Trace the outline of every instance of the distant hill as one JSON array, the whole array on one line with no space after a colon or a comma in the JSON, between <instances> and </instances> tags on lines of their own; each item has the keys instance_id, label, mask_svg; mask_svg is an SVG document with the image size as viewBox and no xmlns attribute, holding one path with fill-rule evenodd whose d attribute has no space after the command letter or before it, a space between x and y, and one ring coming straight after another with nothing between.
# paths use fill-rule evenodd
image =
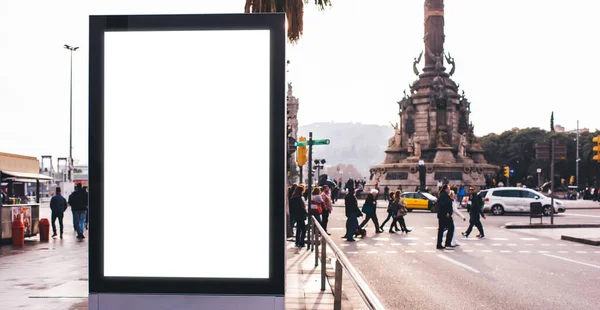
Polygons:
<instances>
[{"instance_id":1,"label":"distant hill","mask_svg":"<svg viewBox=\"0 0 600 310\"><path fill-rule=\"evenodd\" d=\"M298 135L308 137L309 132L313 132L313 139L331 139L330 145L325 146L314 146L313 157L319 159L325 158L327 162L326 166L334 166L338 164L352 164L365 176L369 176L368 171L372 165L383 163L387 146L387 140L393 136L393 129L389 126L361 124L362 123L314 123L299 127Z\"/></svg>"}]
</instances>

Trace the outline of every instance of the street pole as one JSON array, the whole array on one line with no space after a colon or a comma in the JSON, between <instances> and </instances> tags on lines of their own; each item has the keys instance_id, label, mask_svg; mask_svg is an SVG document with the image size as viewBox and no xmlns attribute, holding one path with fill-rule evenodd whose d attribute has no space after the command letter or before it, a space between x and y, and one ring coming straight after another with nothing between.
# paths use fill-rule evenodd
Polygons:
<instances>
[{"instance_id":1,"label":"street pole","mask_svg":"<svg viewBox=\"0 0 600 310\"><path fill-rule=\"evenodd\" d=\"M537 168L538 180L538 186L536 187L541 188L541 173L542 169L541 168Z\"/></svg>"},{"instance_id":2,"label":"street pole","mask_svg":"<svg viewBox=\"0 0 600 310\"><path fill-rule=\"evenodd\" d=\"M554 194L555 196L554 187L554 183L555 179L554 174L554 138L551 138L551 224L554 224Z\"/></svg>"},{"instance_id":3,"label":"street pole","mask_svg":"<svg viewBox=\"0 0 600 310\"><path fill-rule=\"evenodd\" d=\"M576 148L576 180L577 192L575 193L579 193L579 151L579 122L577 119L577 129Z\"/></svg>"},{"instance_id":4,"label":"street pole","mask_svg":"<svg viewBox=\"0 0 600 310\"><path fill-rule=\"evenodd\" d=\"M75 47L64 44L64 48L69 50L70 52L70 106L69 131L70 129L69 138L69 158L68 162L69 166L68 171L68 181L72 183L72 170L73 166L72 147L72 67L73 51L75 51L80 47Z\"/></svg>"},{"instance_id":5,"label":"street pole","mask_svg":"<svg viewBox=\"0 0 600 310\"><path fill-rule=\"evenodd\" d=\"M312 217L310 214L311 209L312 191L312 147L313 145L312 132L309 132L308 147L308 185L307 189L309 195L307 200L309 215L308 227L307 232L308 232L307 236L309 240L307 250L314 248L313 243L312 232L311 234L312 226Z\"/></svg>"},{"instance_id":6,"label":"street pole","mask_svg":"<svg viewBox=\"0 0 600 310\"><path fill-rule=\"evenodd\" d=\"M303 166L299 166L299 177L300 179L298 184L302 184L303 182Z\"/></svg>"}]
</instances>

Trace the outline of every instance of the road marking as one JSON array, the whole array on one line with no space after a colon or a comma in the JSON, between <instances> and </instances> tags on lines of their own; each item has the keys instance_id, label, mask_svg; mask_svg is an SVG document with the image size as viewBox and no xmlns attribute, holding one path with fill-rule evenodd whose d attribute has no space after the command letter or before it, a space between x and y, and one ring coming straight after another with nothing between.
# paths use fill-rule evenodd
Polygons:
<instances>
[{"instance_id":1,"label":"road marking","mask_svg":"<svg viewBox=\"0 0 600 310\"><path fill-rule=\"evenodd\" d=\"M368 251L365 253L370 254L375 254L378 252L376 251Z\"/></svg>"},{"instance_id":2,"label":"road marking","mask_svg":"<svg viewBox=\"0 0 600 310\"><path fill-rule=\"evenodd\" d=\"M481 243L475 243L476 246L483 246L483 244Z\"/></svg>"},{"instance_id":3,"label":"road marking","mask_svg":"<svg viewBox=\"0 0 600 310\"><path fill-rule=\"evenodd\" d=\"M543 246L550 246L550 244L540 244Z\"/></svg>"},{"instance_id":4,"label":"road marking","mask_svg":"<svg viewBox=\"0 0 600 310\"><path fill-rule=\"evenodd\" d=\"M568 213L570 214L564 214L562 215L572 216L587 217L600 218L600 216L594 215L578 214Z\"/></svg>"},{"instance_id":5,"label":"road marking","mask_svg":"<svg viewBox=\"0 0 600 310\"><path fill-rule=\"evenodd\" d=\"M402 239L407 240L418 240L418 238L414 237L405 237Z\"/></svg>"},{"instance_id":6,"label":"road marking","mask_svg":"<svg viewBox=\"0 0 600 310\"><path fill-rule=\"evenodd\" d=\"M519 253L530 253L532 252L525 250L521 250L523 251L519 251Z\"/></svg>"},{"instance_id":7,"label":"road marking","mask_svg":"<svg viewBox=\"0 0 600 310\"><path fill-rule=\"evenodd\" d=\"M438 229L438 227L423 227L426 229Z\"/></svg>"},{"instance_id":8,"label":"road marking","mask_svg":"<svg viewBox=\"0 0 600 310\"><path fill-rule=\"evenodd\" d=\"M586 251L576 251L576 253L583 254L589 253Z\"/></svg>"},{"instance_id":9,"label":"road marking","mask_svg":"<svg viewBox=\"0 0 600 310\"><path fill-rule=\"evenodd\" d=\"M556 244L559 246L567 246L567 244L559 243L561 244Z\"/></svg>"},{"instance_id":10,"label":"road marking","mask_svg":"<svg viewBox=\"0 0 600 310\"><path fill-rule=\"evenodd\" d=\"M386 251L386 253L391 253L389 254L397 253L397 251Z\"/></svg>"},{"instance_id":11,"label":"road marking","mask_svg":"<svg viewBox=\"0 0 600 310\"><path fill-rule=\"evenodd\" d=\"M556 251L559 253L568 253L568 251L560 250L562 251Z\"/></svg>"},{"instance_id":12,"label":"road marking","mask_svg":"<svg viewBox=\"0 0 600 310\"><path fill-rule=\"evenodd\" d=\"M509 243L508 246L517 246L517 244L511 243Z\"/></svg>"},{"instance_id":13,"label":"road marking","mask_svg":"<svg viewBox=\"0 0 600 310\"><path fill-rule=\"evenodd\" d=\"M543 254L546 256L555 258L571 262L579 264L596 268L600 269L600 266L595 265L570 259L562 257L549 254Z\"/></svg>"},{"instance_id":14,"label":"road marking","mask_svg":"<svg viewBox=\"0 0 600 310\"><path fill-rule=\"evenodd\" d=\"M416 251L410 250L406 250L405 253L416 253Z\"/></svg>"},{"instance_id":15,"label":"road marking","mask_svg":"<svg viewBox=\"0 0 600 310\"><path fill-rule=\"evenodd\" d=\"M373 245L377 246L382 246L385 244L379 243L377 243Z\"/></svg>"},{"instance_id":16,"label":"road marking","mask_svg":"<svg viewBox=\"0 0 600 310\"><path fill-rule=\"evenodd\" d=\"M349 251L345 253L349 254L358 254L358 252L356 251Z\"/></svg>"},{"instance_id":17,"label":"road marking","mask_svg":"<svg viewBox=\"0 0 600 310\"><path fill-rule=\"evenodd\" d=\"M574 246L578 247L582 247L585 245L581 244L574 244Z\"/></svg>"},{"instance_id":18,"label":"road marking","mask_svg":"<svg viewBox=\"0 0 600 310\"><path fill-rule=\"evenodd\" d=\"M504 253L510 253L513 251L509 250L502 250L499 252Z\"/></svg>"},{"instance_id":19,"label":"road marking","mask_svg":"<svg viewBox=\"0 0 600 310\"><path fill-rule=\"evenodd\" d=\"M473 250L463 250L463 252L473 252Z\"/></svg>"},{"instance_id":20,"label":"road marking","mask_svg":"<svg viewBox=\"0 0 600 310\"><path fill-rule=\"evenodd\" d=\"M342 244L339 245L341 246L348 246L350 245L346 243L342 243Z\"/></svg>"},{"instance_id":21,"label":"road marking","mask_svg":"<svg viewBox=\"0 0 600 310\"><path fill-rule=\"evenodd\" d=\"M491 250L481 250L481 252L490 253L494 251Z\"/></svg>"},{"instance_id":22,"label":"road marking","mask_svg":"<svg viewBox=\"0 0 600 310\"><path fill-rule=\"evenodd\" d=\"M535 241L540 239L534 238L520 238L521 240L526 241Z\"/></svg>"},{"instance_id":23,"label":"road marking","mask_svg":"<svg viewBox=\"0 0 600 310\"><path fill-rule=\"evenodd\" d=\"M363 243L359 243L359 244L356 245L362 247L368 246L367 245Z\"/></svg>"},{"instance_id":24,"label":"road marking","mask_svg":"<svg viewBox=\"0 0 600 310\"><path fill-rule=\"evenodd\" d=\"M345 228L337 227L335 228L328 228L328 230L345 230Z\"/></svg>"},{"instance_id":25,"label":"road marking","mask_svg":"<svg viewBox=\"0 0 600 310\"><path fill-rule=\"evenodd\" d=\"M408 245L413 246L417 245L419 243L408 243Z\"/></svg>"},{"instance_id":26,"label":"road marking","mask_svg":"<svg viewBox=\"0 0 600 310\"><path fill-rule=\"evenodd\" d=\"M390 245L395 246L399 246L402 244L398 243L393 243Z\"/></svg>"},{"instance_id":27,"label":"road marking","mask_svg":"<svg viewBox=\"0 0 600 310\"><path fill-rule=\"evenodd\" d=\"M501 241L510 240L508 238L491 238L491 240L499 241L503 240Z\"/></svg>"},{"instance_id":28,"label":"road marking","mask_svg":"<svg viewBox=\"0 0 600 310\"><path fill-rule=\"evenodd\" d=\"M387 241L390 239L388 238L373 238L373 240L382 241Z\"/></svg>"},{"instance_id":29,"label":"road marking","mask_svg":"<svg viewBox=\"0 0 600 310\"><path fill-rule=\"evenodd\" d=\"M433 250L426 250L423 252L428 253L433 253L437 251Z\"/></svg>"},{"instance_id":30,"label":"road marking","mask_svg":"<svg viewBox=\"0 0 600 310\"><path fill-rule=\"evenodd\" d=\"M465 269L475 273L479 273L481 272L465 264L455 260L445 255L438 254L437 256L450 262Z\"/></svg>"},{"instance_id":31,"label":"road marking","mask_svg":"<svg viewBox=\"0 0 600 310\"><path fill-rule=\"evenodd\" d=\"M550 253L547 251L538 251L538 253L544 254L545 253Z\"/></svg>"},{"instance_id":32,"label":"road marking","mask_svg":"<svg viewBox=\"0 0 600 310\"><path fill-rule=\"evenodd\" d=\"M500 246L503 244L492 244L492 246Z\"/></svg>"},{"instance_id":33,"label":"road marking","mask_svg":"<svg viewBox=\"0 0 600 310\"><path fill-rule=\"evenodd\" d=\"M533 246L535 244L525 244L525 246Z\"/></svg>"},{"instance_id":34,"label":"road marking","mask_svg":"<svg viewBox=\"0 0 600 310\"><path fill-rule=\"evenodd\" d=\"M433 243L424 243L424 245L429 246L435 244ZM435 252L435 251L434 250L434 252Z\"/></svg>"}]
</instances>

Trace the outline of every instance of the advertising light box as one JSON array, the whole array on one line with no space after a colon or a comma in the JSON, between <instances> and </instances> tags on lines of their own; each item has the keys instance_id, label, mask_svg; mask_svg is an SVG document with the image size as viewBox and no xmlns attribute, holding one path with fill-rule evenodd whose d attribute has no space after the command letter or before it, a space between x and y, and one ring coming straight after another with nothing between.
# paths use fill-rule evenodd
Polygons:
<instances>
[{"instance_id":1,"label":"advertising light box","mask_svg":"<svg viewBox=\"0 0 600 310\"><path fill-rule=\"evenodd\" d=\"M285 20L283 14L234 14L230 15L164 15L90 16L89 171L90 218L90 293L143 294L284 295L284 253L285 158Z\"/></svg>"}]
</instances>

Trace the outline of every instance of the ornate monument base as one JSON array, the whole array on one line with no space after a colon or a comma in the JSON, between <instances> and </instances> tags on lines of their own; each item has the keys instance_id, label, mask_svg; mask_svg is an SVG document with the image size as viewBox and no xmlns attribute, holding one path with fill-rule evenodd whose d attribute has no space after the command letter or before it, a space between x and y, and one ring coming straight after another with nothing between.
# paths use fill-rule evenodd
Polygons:
<instances>
[{"instance_id":1,"label":"ornate monument base","mask_svg":"<svg viewBox=\"0 0 600 310\"><path fill-rule=\"evenodd\" d=\"M452 153L453 148L451 147L438 147L435 157L433 161L435 163L441 164L445 164L456 163L456 159L454 157Z\"/></svg>"}]
</instances>

